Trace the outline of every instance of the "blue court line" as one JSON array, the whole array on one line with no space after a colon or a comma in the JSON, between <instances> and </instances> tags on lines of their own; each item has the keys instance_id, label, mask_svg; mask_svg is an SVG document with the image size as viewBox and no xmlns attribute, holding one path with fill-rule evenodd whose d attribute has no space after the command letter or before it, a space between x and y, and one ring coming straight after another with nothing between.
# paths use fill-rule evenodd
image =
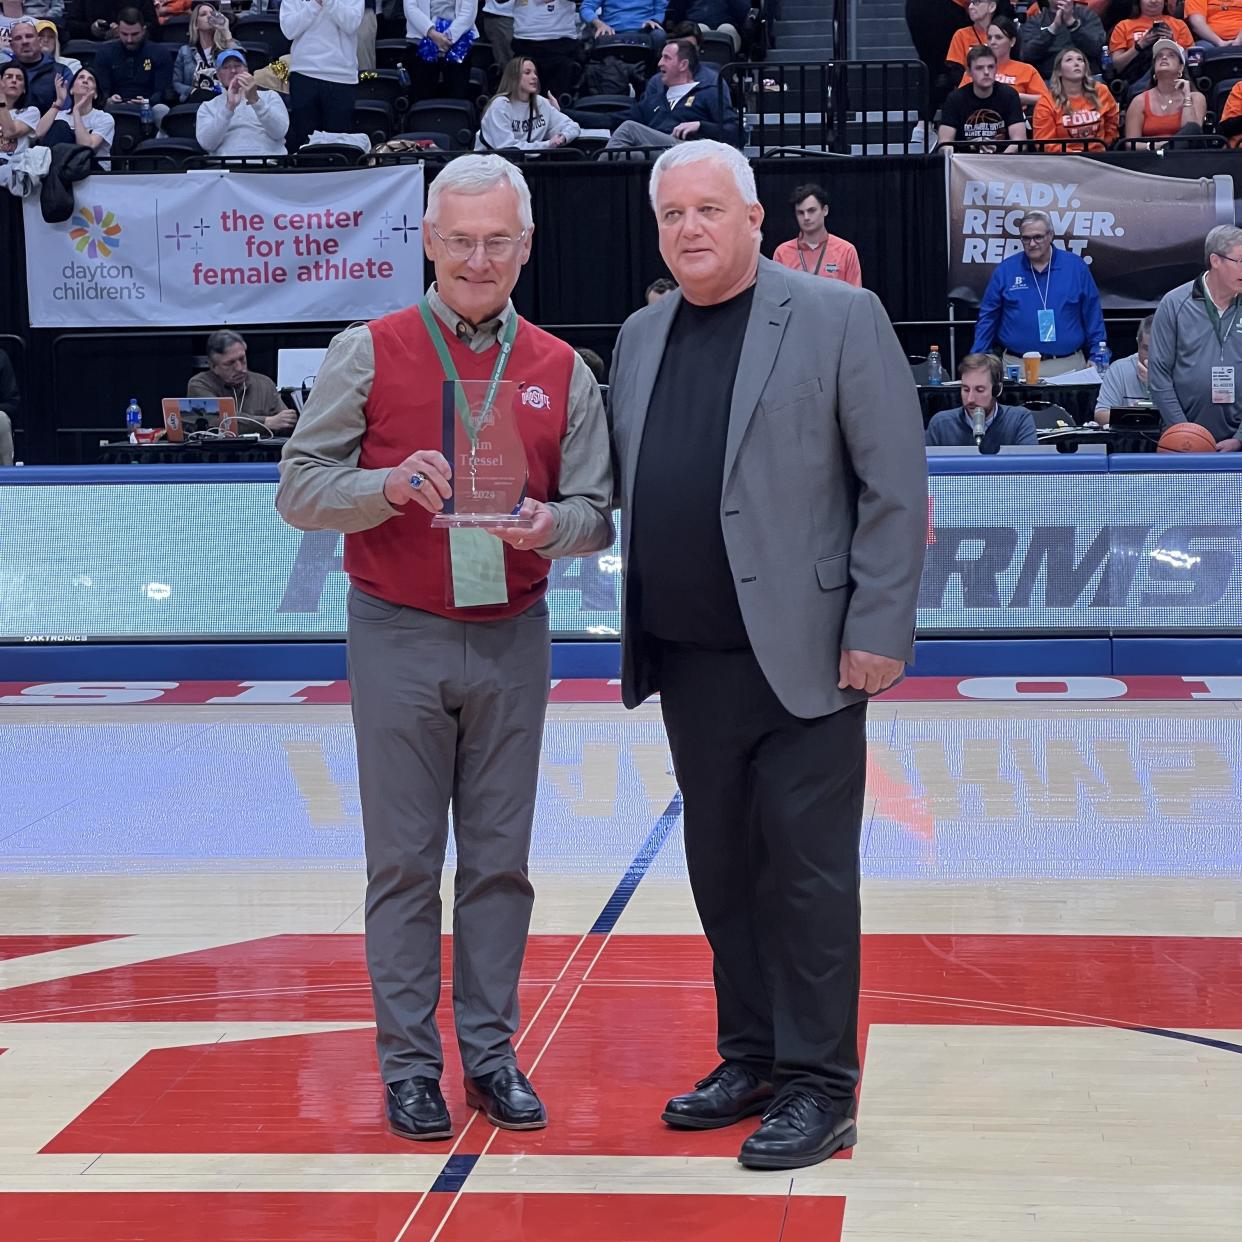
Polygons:
<instances>
[{"instance_id":1,"label":"blue court line","mask_svg":"<svg viewBox=\"0 0 1242 1242\"><path fill-rule=\"evenodd\" d=\"M682 796L678 790L650 832L621 880L590 929L590 934L611 932L650 866L660 851L682 813Z\"/></svg>"},{"instance_id":2,"label":"blue court line","mask_svg":"<svg viewBox=\"0 0 1242 1242\"><path fill-rule=\"evenodd\" d=\"M1230 1042L1168 1029L1140 1026L1129 1026L1125 1028L1136 1032L1159 1036L1213 1048L1219 1050L1242 1054L1242 1045L1235 1044Z\"/></svg>"},{"instance_id":3,"label":"blue court line","mask_svg":"<svg viewBox=\"0 0 1242 1242\"><path fill-rule=\"evenodd\" d=\"M444 1167L430 1188L429 1193L444 1192L455 1193L461 1190L467 1178L479 1159L479 1155L454 1155L449 1157Z\"/></svg>"}]
</instances>

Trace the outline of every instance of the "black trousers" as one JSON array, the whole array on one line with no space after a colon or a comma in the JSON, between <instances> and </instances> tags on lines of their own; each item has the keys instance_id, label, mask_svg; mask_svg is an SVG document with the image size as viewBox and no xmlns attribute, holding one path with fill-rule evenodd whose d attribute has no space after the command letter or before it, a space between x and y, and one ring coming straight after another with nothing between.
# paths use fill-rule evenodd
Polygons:
<instances>
[{"instance_id":1,"label":"black trousers","mask_svg":"<svg viewBox=\"0 0 1242 1242\"><path fill-rule=\"evenodd\" d=\"M336 83L293 72L289 76L289 107L290 123L286 149L295 152L315 130L337 133L353 132L353 110L357 92L356 84Z\"/></svg>"},{"instance_id":2,"label":"black trousers","mask_svg":"<svg viewBox=\"0 0 1242 1242\"><path fill-rule=\"evenodd\" d=\"M918 58L927 68L929 87L929 97L926 102L924 120L931 121L949 90L957 86L957 79L950 81L945 72L945 58L954 33L972 23L965 10L951 0L906 0L905 14L906 22Z\"/></svg>"},{"instance_id":3,"label":"black trousers","mask_svg":"<svg viewBox=\"0 0 1242 1242\"><path fill-rule=\"evenodd\" d=\"M458 64L439 59L431 63L417 57L415 44L409 44L410 54L407 64L411 80L410 98L413 103L435 98L469 99L470 94L469 66L465 63Z\"/></svg>"},{"instance_id":4,"label":"black trousers","mask_svg":"<svg viewBox=\"0 0 1242 1242\"><path fill-rule=\"evenodd\" d=\"M512 42L513 57L522 57L534 61L539 76L541 94L552 94L559 99L574 88L575 68L582 55L581 44L575 39L532 40L515 38Z\"/></svg>"},{"instance_id":5,"label":"black trousers","mask_svg":"<svg viewBox=\"0 0 1242 1242\"><path fill-rule=\"evenodd\" d=\"M771 1078L778 1090L805 1087L851 1113L859 1075L858 1024L860 938L859 853L866 768L865 701L811 721L794 717L780 704L750 651L721 652L664 646L661 651L661 706L684 805L685 846L692 891L713 955L720 1056Z\"/></svg>"}]
</instances>

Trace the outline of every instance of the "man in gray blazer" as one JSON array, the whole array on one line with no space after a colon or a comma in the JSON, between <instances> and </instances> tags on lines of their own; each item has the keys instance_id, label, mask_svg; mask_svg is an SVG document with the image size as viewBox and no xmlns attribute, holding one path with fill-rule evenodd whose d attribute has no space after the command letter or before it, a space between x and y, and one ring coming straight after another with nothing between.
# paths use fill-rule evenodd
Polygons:
<instances>
[{"instance_id":1,"label":"man in gray blazer","mask_svg":"<svg viewBox=\"0 0 1242 1242\"><path fill-rule=\"evenodd\" d=\"M658 690L684 804L686 857L696 905L713 952L721 1064L688 1093L669 1100L662 1118L672 1126L711 1130L763 1112L765 1116L738 1155L748 1168L794 1168L813 1164L854 1143L860 931L859 847L866 764L866 699L896 682L912 652L916 600L926 538L927 486L922 424L911 374L884 310L871 292L785 270L759 256L762 214L748 162L733 148L705 140L672 149L656 163L650 185L663 256L681 289L628 319L618 339L610 380L614 462L624 521L623 698L630 708Z\"/></svg>"}]
</instances>

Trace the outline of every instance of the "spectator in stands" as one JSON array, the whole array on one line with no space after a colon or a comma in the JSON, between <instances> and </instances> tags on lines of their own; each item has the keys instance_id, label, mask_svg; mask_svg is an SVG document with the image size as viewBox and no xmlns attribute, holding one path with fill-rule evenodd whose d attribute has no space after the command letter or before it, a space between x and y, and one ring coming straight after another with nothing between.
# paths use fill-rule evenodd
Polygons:
<instances>
[{"instance_id":1,"label":"spectator in stands","mask_svg":"<svg viewBox=\"0 0 1242 1242\"><path fill-rule=\"evenodd\" d=\"M128 6L118 14L117 39L104 44L96 56L93 66L101 92L109 103L149 104L158 126L176 98L172 84L174 54L170 46L151 42L141 11Z\"/></svg>"},{"instance_id":2,"label":"spectator in stands","mask_svg":"<svg viewBox=\"0 0 1242 1242\"><path fill-rule=\"evenodd\" d=\"M492 49L494 60L497 65L507 64L513 57L512 44L514 28L514 0L484 0L479 18L483 33Z\"/></svg>"},{"instance_id":3,"label":"spectator in stands","mask_svg":"<svg viewBox=\"0 0 1242 1242\"><path fill-rule=\"evenodd\" d=\"M1207 104L1203 94L1195 90L1185 75L1185 51L1173 39L1159 39L1153 49L1153 85L1134 98L1126 111L1125 138L1168 138L1176 135L1201 134Z\"/></svg>"},{"instance_id":4,"label":"spectator in stands","mask_svg":"<svg viewBox=\"0 0 1242 1242\"><path fill-rule=\"evenodd\" d=\"M1221 112L1218 124L1218 131L1226 134L1229 138L1229 145L1234 148L1242 148L1242 80L1231 88Z\"/></svg>"},{"instance_id":5,"label":"spectator in stands","mask_svg":"<svg viewBox=\"0 0 1242 1242\"><path fill-rule=\"evenodd\" d=\"M655 72L647 82L641 96L644 104L650 109L658 107L666 95L666 89L661 72ZM678 40L686 40L692 43L697 52L700 48L698 28L691 23L682 23L666 29L666 42ZM700 58L695 77L701 90L713 87L720 79L720 66Z\"/></svg>"},{"instance_id":6,"label":"spectator in stands","mask_svg":"<svg viewBox=\"0 0 1242 1242\"><path fill-rule=\"evenodd\" d=\"M1039 443L1032 413L1023 406L1004 406L998 401L1002 388L1003 372L1001 362L991 353L971 353L960 362L958 371L961 384L961 407L941 411L932 417L926 429L925 436L927 446L956 446L967 447L977 444L981 454L996 454L1002 445L1033 445ZM980 420L984 429L980 440L975 439Z\"/></svg>"},{"instance_id":7,"label":"spectator in stands","mask_svg":"<svg viewBox=\"0 0 1242 1242\"><path fill-rule=\"evenodd\" d=\"M1099 72L1101 53L1105 45L1105 31L1100 19L1087 5L1068 0L1039 0L1040 11L1027 19L1022 29L1021 42L1023 58L1035 67L1045 79L1050 79L1059 55L1067 49L1074 48L1081 52L1092 73Z\"/></svg>"},{"instance_id":8,"label":"spectator in stands","mask_svg":"<svg viewBox=\"0 0 1242 1242\"><path fill-rule=\"evenodd\" d=\"M90 39L101 41L115 36L120 9L131 7L137 8L142 13L145 24L149 26L155 25L157 20L152 0L70 0L69 13L69 38L74 39Z\"/></svg>"},{"instance_id":9,"label":"spectator in stands","mask_svg":"<svg viewBox=\"0 0 1242 1242\"><path fill-rule=\"evenodd\" d=\"M1008 152L1016 149L1011 145L1002 145L1005 139L1019 141L1027 138L1027 124L1018 93L1013 87L995 82L997 58L989 45L975 45L967 54L971 84L949 93L942 106L938 138L941 144L969 143L978 150L994 154L998 149Z\"/></svg>"},{"instance_id":10,"label":"spectator in stands","mask_svg":"<svg viewBox=\"0 0 1242 1242\"><path fill-rule=\"evenodd\" d=\"M195 117L197 141L209 154L223 156L282 155L286 153L285 138L289 125L288 111L278 91L258 89L248 69L244 53L238 49L227 49L219 53L216 66L222 92L201 105Z\"/></svg>"},{"instance_id":11,"label":"spectator in stands","mask_svg":"<svg viewBox=\"0 0 1242 1242\"><path fill-rule=\"evenodd\" d=\"M46 19L36 21L36 28L39 38L39 45L44 54L51 56L55 62L61 65L71 77L83 66L79 60L61 55L58 29L54 22Z\"/></svg>"},{"instance_id":12,"label":"spectator in stands","mask_svg":"<svg viewBox=\"0 0 1242 1242\"><path fill-rule=\"evenodd\" d=\"M1219 451L1237 451L1242 448L1237 384L1242 371L1242 228L1221 224L1210 231L1205 240L1206 271L1163 296L1153 321L1148 367L1151 393L1165 427L1188 420L1202 425L1213 434Z\"/></svg>"},{"instance_id":13,"label":"spectator in stands","mask_svg":"<svg viewBox=\"0 0 1242 1242\"><path fill-rule=\"evenodd\" d=\"M988 31L995 17L997 8L996 0L968 0L967 11L971 24L956 31L952 38L945 59L951 68L967 69L967 54L972 46L989 46Z\"/></svg>"},{"instance_id":14,"label":"spectator in stands","mask_svg":"<svg viewBox=\"0 0 1242 1242\"><path fill-rule=\"evenodd\" d=\"M906 0L904 18L918 58L926 68L930 90L911 138L911 150L921 151L932 148L931 123L945 97L952 88L955 77L947 67L947 52L955 33L970 24L963 0Z\"/></svg>"},{"instance_id":15,"label":"spectator in stands","mask_svg":"<svg viewBox=\"0 0 1242 1242\"><path fill-rule=\"evenodd\" d=\"M587 366L598 385L607 382L607 369L602 358L597 352L590 348L581 346L575 347L575 351Z\"/></svg>"},{"instance_id":16,"label":"spectator in stands","mask_svg":"<svg viewBox=\"0 0 1242 1242\"><path fill-rule=\"evenodd\" d=\"M16 417L20 407L20 395L12 363L4 351L0 350L0 466L12 466L14 462L14 452L11 420Z\"/></svg>"},{"instance_id":17,"label":"spectator in stands","mask_svg":"<svg viewBox=\"0 0 1242 1242\"><path fill-rule=\"evenodd\" d=\"M227 18L208 0L204 0L191 10L187 41L178 51L173 72L173 88L179 103L206 101L220 93L217 81L217 60L220 53L234 45Z\"/></svg>"},{"instance_id":18,"label":"spectator in stands","mask_svg":"<svg viewBox=\"0 0 1242 1242\"><path fill-rule=\"evenodd\" d=\"M665 276L652 281L646 289L644 295L645 305L651 306L670 293L675 292L678 287L675 281Z\"/></svg>"},{"instance_id":19,"label":"spectator in stands","mask_svg":"<svg viewBox=\"0 0 1242 1242\"><path fill-rule=\"evenodd\" d=\"M811 183L796 187L791 198L799 231L798 236L779 245L772 256L774 261L789 269L838 280L861 287L861 268L856 248L845 239L831 235L826 227L829 210L828 195L821 185Z\"/></svg>"},{"instance_id":20,"label":"spectator in stands","mask_svg":"<svg viewBox=\"0 0 1242 1242\"><path fill-rule=\"evenodd\" d=\"M33 137L40 115L38 108L30 105L27 96L26 74L23 66L14 61L0 67L0 185L4 185L3 168L13 156L27 149Z\"/></svg>"},{"instance_id":21,"label":"spectator in stands","mask_svg":"<svg viewBox=\"0 0 1242 1242\"><path fill-rule=\"evenodd\" d=\"M37 21L46 20L58 26L65 24L65 0L21 0L20 7L22 14Z\"/></svg>"},{"instance_id":22,"label":"spectator in stands","mask_svg":"<svg viewBox=\"0 0 1242 1242\"><path fill-rule=\"evenodd\" d=\"M289 150L296 151L315 130L341 134L351 129L358 80L356 35L363 13L363 0L282 0L279 15L281 30L292 43L289 58L289 103L290 121Z\"/></svg>"},{"instance_id":23,"label":"spectator in stands","mask_svg":"<svg viewBox=\"0 0 1242 1242\"><path fill-rule=\"evenodd\" d=\"M648 82L655 59L667 39L662 24L666 0L583 0L579 12L585 27L584 37L595 42L595 48L587 63L585 94L629 94L632 87L639 95ZM609 44L600 40L622 42L628 47L645 46L650 52L650 60L637 62L609 53Z\"/></svg>"},{"instance_id":24,"label":"spectator in stands","mask_svg":"<svg viewBox=\"0 0 1242 1242\"><path fill-rule=\"evenodd\" d=\"M699 67L698 52L693 42L682 39L666 43L659 61L663 98L645 92L643 98L633 104L606 144L612 149L635 147L669 147L687 139L708 138L735 143L737 139L737 118L726 93L714 88L703 89L697 75Z\"/></svg>"},{"instance_id":25,"label":"spectator in stands","mask_svg":"<svg viewBox=\"0 0 1242 1242\"><path fill-rule=\"evenodd\" d=\"M46 112L56 102L56 82L68 85L71 75L51 57L42 51L34 19L20 18L13 24L10 34L12 60L23 67L26 76L28 104L39 109L40 113Z\"/></svg>"},{"instance_id":26,"label":"spectator in stands","mask_svg":"<svg viewBox=\"0 0 1242 1242\"><path fill-rule=\"evenodd\" d=\"M558 97L569 94L573 87L576 68L581 58L582 52L577 37L577 5L574 0L515 0L514 25L512 44L513 55L526 57L534 61L545 90Z\"/></svg>"},{"instance_id":27,"label":"spectator in stands","mask_svg":"<svg viewBox=\"0 0 1242 1242\"><path fill-rule=\"evenodd\" d=\"M1040 374L1045 378L1086 367L1086 353L1106 337L1098 290L1085 262L1072 252L1054 247L1052 219L1043 210L1031 209L1020 218L1019 231L1023 252L1003 260L993 272L980 305L972 353L989 352L1000 346L1005 366L1020 366L1024 352L1033 351L1041 354Z\"/></svg>"},{"instance_id":28,"label":"spectator in stands","mask_svg":"<svg viewBox=\"0 0 1242 1242\"><path fill-rule=\"evenodd\" d=\"M741 49L741 31L750 8L750 0L669 0L663 24L666 29L680 22L687 21L694 23L701 32L714 31L728 35L735 54Z\"/></svg>"},{"instance_id":29,"label":"spectator in stands","mask_svg":"<svg viewBox=\"0 0 1242 1242\"><path fill-rule=\"evenodd\" d=\"M1186 50L1193 45L1193 37L1189 28L1184 22L1169 14L1170 0L1135 0L1132 16L1118 22L1111 32L1108 46L1111 55L1114 73L1132 84L1149 75L1152 67L1152 53L1155 43L1162 38L1171 38Z\"/></svg>"},{"instance_id":30,"label":"spectator in stands","mask_svg":"<svg viewBox=\"0 0 1242 1242\"><path fill-rule=\"evenodd\" d=\"M995 83L1014 87L1024 108L1032 108L1039 99L1048 96L1048 87L1034 67L1012 57L1012 53L1018 39L1018 28L1011 18L998 16L992 20L988 30L988 45L996 56ZM968 69L963 75L959 85L963 88L971 83L971 76Z\"/></svg>"},{"instance_id":31,"label":"spectator in stands","mask_svg":"<svg viewBox=\"0 0 1242 1242\"><path fill-rule=\"evenodd\" d=\"M432 98L469 98L470 92L468 54L478 34L475 24L478 0L406 0L406 35L411 54L407 59L411 80L411 98L416 101Z\"/></svg>"},{"instance_id":32,"label":"spectator in stands","mask_svg":"<svg viewBox=\"0 0 1242 1242\"><path fill-rule=\"evenodd\" d=\"M1095 420L1103 426L1109 423L1111 408L1151 402L1151 396L1148 377L1148 360L1152 326L1155 315L1147 315L1138 326L1136 342L1136 353L1113 361L1104 376L1096 402Z\"/></svg>"},{"instance_id":33,"label":"spectator in stands","mask_svg":"<svg viewBox=\"0 0 1242 1242\"><path fill-rule=\"evenodd\" d=\"M249 371L247 367L247 346L243 337L236 331L225 329L210 334L206 343L209 369L192 376L187 387L187 397L232 398L236 404L237 413L255 422L261 422L272 434L282 434L294 428L297 417L295 412L283 406L276 385L269 377Z\"/></svg>"},{"instance_id":34,"label":"spectator in stands","mask_svg":"<svg viewBox=\"0 0 1242 1242\"><path fill-rule=\"evenodd\" d=\"M376 42L378 29L377 0L364 0L362 17L356 35L356 45L359 74L375 72L377 67Z\"/></svg>"},{"instance_id":35,"label":"spectator in stands","mask_svg":"<svg viewBox=\"0 0 1242 1242\"><path fill-rule=\"evenodd\" d=\"M527 58L516 57L505 66L496 94L487 106L476 143L477 151L506 149L537 150L559 147L575 140L582 130L579 124L562 113L554 98L539 96L539 78L534 62Z\"/></svg>"},{"instance_id":36,"label":"spectator in stands","mask_svg":"<svg viewBox=\"0 0 1242 1242\"><path fill-rule=\"evenodd\" d=\"M1047 149L1054 152L1097 150L1110 145L1117 139L1119 131L1119 106L1111 90L1089 77L1086 57L1076 49L1068 49L1058 54L1050 83L1050 97L1042 99L1036 104L1033 119L1033 135L1035 139L1049 141L1059 140L1061 145ZM1071 139L1089 139L1089 142L1067 142Z\"/></svg>"},{"instance_id":37,"label":"spectator in stands","mask_svg":"<svg viewBox=\"0 0 1242 1242\"><path fill-rule=\"evenodd\" d=\"M158 24L163 25L167 23L170 18L183 15L189 12L191 0L154 0L154 5L156 12Z\"/></svg>"},{"instance_id":38,"label":"spectator in stands","mask_svg":"<svg viewBox=\"0 0 1242 1242\"><path fill-rule=\"evenodd\" d=\"M63 144L73 144L90 148L103 167L109 168L107 160L115 134L115 118L98 106L102 101L98 82L91 70L84 68L77 73L68 85L60 78L55 83L56 97L51 107L43 112L34 130L39 144L51 147Z\"/></svg>"},{"instance_id":39,"label":"spectator in stands","mask_svg":"<svg viewBox=\"0 0 1242 1242\"><path fill-rule=\"evenodd\" d=\"M1184 12L1187 23L1196 38L1195 46L1203 50L1206 57L1210 58L1217 55L1242 53L1242 4L1237 0L1186 0Z\"/></svg>"}]
</instances>

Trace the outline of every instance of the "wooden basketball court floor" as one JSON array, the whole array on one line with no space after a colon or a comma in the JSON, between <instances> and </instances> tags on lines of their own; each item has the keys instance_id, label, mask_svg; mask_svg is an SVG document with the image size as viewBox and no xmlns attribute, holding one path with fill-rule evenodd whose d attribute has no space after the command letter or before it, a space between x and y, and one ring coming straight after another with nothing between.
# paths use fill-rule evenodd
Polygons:
<instances>
[{"instance_id":1,"label":"wooden basketball court floor","mask_svg":"<svg viewBox=\"0 0 1242 1242\"><path fill-rule=\"evenodd\" d=\"M863 1071L856 1150L794 1174L744 1172L734 1155L752 1122L712 1134L672 1132L657 1119L663 1101L715 1065L709 963L685 882L679 812L657 708L627 713L613 703L559 703L550 708L532 862L538 897L522 988L521 1060L549 1106L550 1127L534 1134L499 1134L466 1108L451 1038L444 1087L456 1128L451 1142L414 1145L391 1137L383 1123L362 944L362 843L348 713L343 706L0 707L0 1238L5 1242L219 1242L836 1242L1242 1240L1242 716L1238 702L942 703L874 703L864 856Z\"/></svg>"}]
</instances>

